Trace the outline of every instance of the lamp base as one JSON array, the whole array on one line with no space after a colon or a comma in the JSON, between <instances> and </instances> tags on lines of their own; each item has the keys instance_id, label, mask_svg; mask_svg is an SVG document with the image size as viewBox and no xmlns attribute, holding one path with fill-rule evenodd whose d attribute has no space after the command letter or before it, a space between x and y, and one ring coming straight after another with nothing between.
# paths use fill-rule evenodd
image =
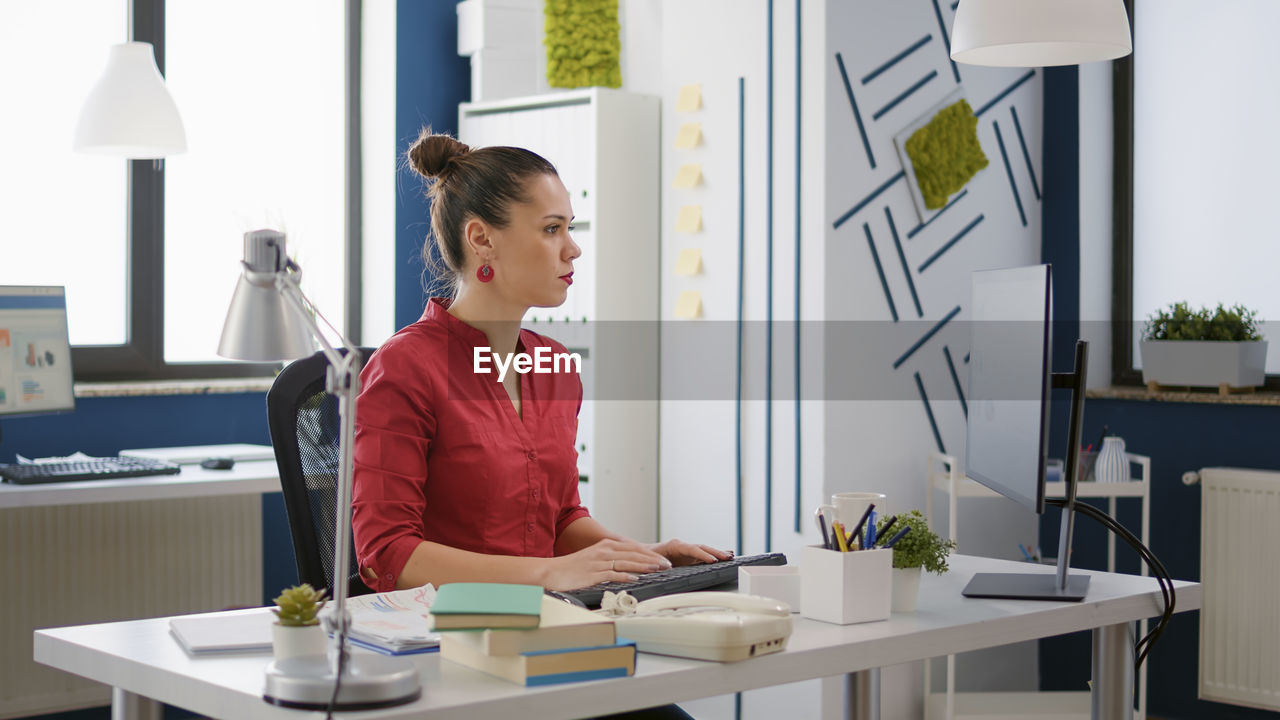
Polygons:
<instances>
[{"instance_id":1,"label":"lamp base","mask_svg":"<svg viewBox=\"0 0 1280 720\"><path fill-rule=\"evenodd\" d=\"M364 710L400 705L417 700L421 693L418 671L414 665L402 658L349 654L344 664L338 695L334 708L344 710ZM327 655L310 655L274 661L268 665L266 672L266 686L263 697L266 702L283 707L302 709L323 710L329 707L334 694L335 676Z\"/></svg>"}]
</instances>

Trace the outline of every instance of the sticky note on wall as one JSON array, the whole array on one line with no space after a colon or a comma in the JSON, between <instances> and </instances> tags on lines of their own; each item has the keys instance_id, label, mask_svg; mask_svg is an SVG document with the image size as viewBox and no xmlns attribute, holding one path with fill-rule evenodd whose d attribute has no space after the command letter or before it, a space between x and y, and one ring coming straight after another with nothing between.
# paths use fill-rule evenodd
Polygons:
<instances>
[{"instance_id":1,"label":"sticky note on wall","mask_svg":"<svg viewBox=\"0 0 1280 720\"><path fill-rule=\"evenodd\" d=\"M675 317L682 319L695 319L701 316L701 300L699 291L684 291L678 298L675 310Z\"/></svg>"},{"instance_id":2,"label":"sticky note on wall","mask_svg":"<svg viewBox=\"0 0 1280 720\"><path fill-rule=\"evenodd\" d=\"M690 188L695 186L701 181L701 165L694 163L681 165L677 173L673 185L677 188Z\"/></svg>"},{"instance_id":3,"label":"sticky note on wall","mask_svg":"<svg viewBox=\"0 0 1280 720\"><path fill-rule=\"evenodd\" d=\"M702 227L702 221L701 206L695 205L689 205L681 207L676 224L676 230L680 232L693 233L701 231Z\"/></svg>"},{"instance_id":4,"label":"sticky note on wall","mask_svg":"<svg viewBox=\"0 0 1280 720\"><path fill-rule=\"evenodd\" d=\"M676 105L676 112L691 112L701 109L701 97L700 84L689 84L681 87L679 93Z\"/></svg>"},{"instance_id":5,"label":"sticky note on wall","mask_svg":"<svg viewBox=\"0 0 1280 720\"><path fill-rule=\"evenodd\" d=\"M700 141L702 136L700 123L695 122L693 123L683 123L678 132L675 142L675 148L682 149L687 149L694 148Z\"/></svg>"},{"instance_id":6,"label":"sticky note on wall","mask_svg":"<svg viewBox=\"0 0 1280 720\"><path fill-rule=\"evenodd\" d=\"M675 267L675 274L685 276L690 276L698 274L701 270L702 264L700 248L684 248L679 255Z\"/></svg>"}]
</instances>

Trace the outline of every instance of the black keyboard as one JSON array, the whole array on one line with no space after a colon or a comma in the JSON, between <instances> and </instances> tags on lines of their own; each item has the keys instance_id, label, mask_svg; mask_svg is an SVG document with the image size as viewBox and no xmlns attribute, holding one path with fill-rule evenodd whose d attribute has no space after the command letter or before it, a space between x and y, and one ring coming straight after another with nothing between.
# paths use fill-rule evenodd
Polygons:
<instances>
[{"instance_id":1,"label":"black keyboard","mask_svg":"<svg viewBox=\"0 0 1280 720\"><path fill-rule=\"evenodd\" d=\"M28 464L0 464L0 478L8 482L18 484L36 484L126 478L146 476L179 474L181 470L178 465L161 460L127 457L109 457L63 462Z\"/></svg>"},{"instance_id":2,"label":"black keyboard","mask_svg":"<svg viewBox=\"0 0 1280 720\"><path fill-rule=\"evenodd\" d=\"M736 582L738 578L738 567L749 565L784 565L787 561L785 555L778 553L735 557L727 561L676 567L661 571L639 575L636 582L609 582L560 593L576 598L589 608L599 608L604 591L619 592L625 590L639 601L670 594L702 590L731 582Z\"/></svg>"}]
</instances>

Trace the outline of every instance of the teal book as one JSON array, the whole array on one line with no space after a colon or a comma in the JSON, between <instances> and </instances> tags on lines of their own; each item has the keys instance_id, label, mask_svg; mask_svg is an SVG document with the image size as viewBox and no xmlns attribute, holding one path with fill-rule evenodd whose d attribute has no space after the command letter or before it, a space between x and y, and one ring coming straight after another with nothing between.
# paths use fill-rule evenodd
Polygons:
<instances>
[{"instance_id":1,"label":"teal book","mask_svg":"<svg viewBox=\"0 0 1280 720\"><path fill-rule=\"evenodd\" d=\"M430 609L432 630L444 630L500 628L533 628L539 625L544 591L540 586L498 583L450 583L439 588Z\"/></svg>"},{"instance_id":2,"label":"teal book","mask_svg":"<svg viewBox=\"0 0 1280 720\"><path fill-rule=\"evenodd\" d=\"M534 686L631 676L635 672L636 646L633 641L620 638L613 645L545 650L510 656L485 655L478 633L447 633L442 636L440 651L443 659L526 686Z\"/></svg>"}]
</instances>

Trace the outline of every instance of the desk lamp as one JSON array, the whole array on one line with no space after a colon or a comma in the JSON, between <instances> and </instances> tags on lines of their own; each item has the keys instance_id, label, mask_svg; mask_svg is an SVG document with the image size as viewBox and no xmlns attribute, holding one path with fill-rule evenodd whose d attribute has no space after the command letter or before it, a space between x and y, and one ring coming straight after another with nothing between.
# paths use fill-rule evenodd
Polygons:
<instances>
[{"instance_id":1,"label":"desk lamp","mask_svg":"<svg viewBox=\"0 0 1280 720\"><path fill-rule=\"evenodd\" d=\"M354 424L361 358L359 351L325 319L299 289L300 267L286 256L285 234L272 230L257 230L245 234L243 269L229 309L218 350L220 356L240 360L267 361L294 359L312 354L317 341L329 364L325 390L338 399L340 429L336 500L337 506L334 551L333 610L324 616L325 629L333 635L328 655L313 655L272 662L267 668L264 700L277 705L310 709L365 709L409 703L420 695L420 682L415 666L403 658L348 653L345 643L351 620L346 608L350 554ZM317 318L337 336L345 354L334 348L320 329Z\"/></svg>"}]
</instances>

